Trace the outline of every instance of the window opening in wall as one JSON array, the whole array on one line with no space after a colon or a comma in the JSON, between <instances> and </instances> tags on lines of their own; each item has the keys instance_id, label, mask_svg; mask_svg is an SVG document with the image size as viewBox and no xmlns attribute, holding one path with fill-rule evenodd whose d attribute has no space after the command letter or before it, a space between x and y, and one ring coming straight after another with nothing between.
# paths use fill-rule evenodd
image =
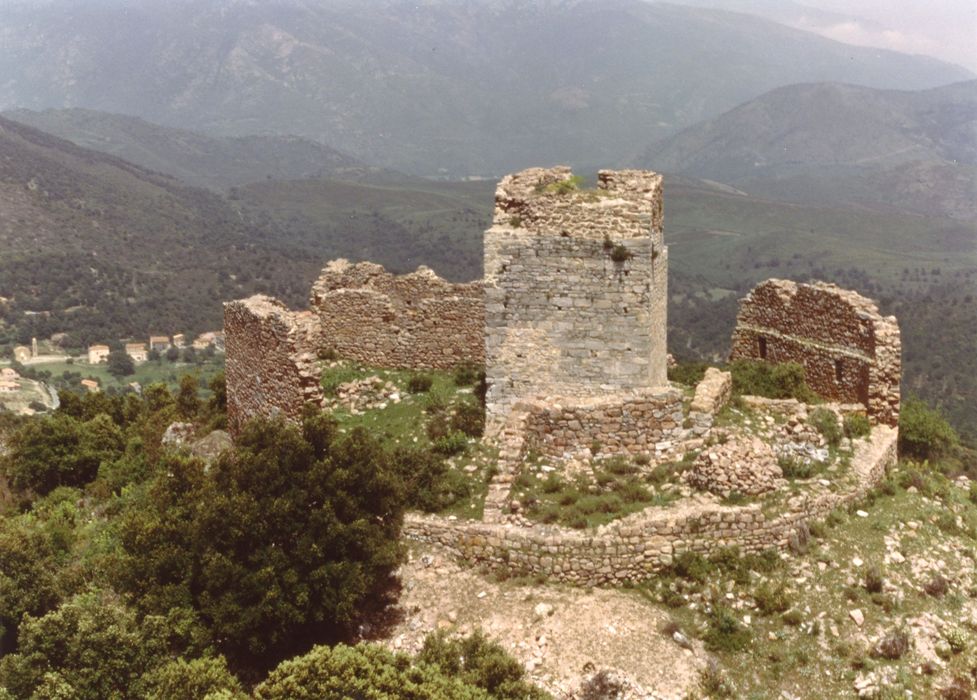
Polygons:
<instances>
[{"instance_id":1,"label":"window opening in wall","mask_svg":"<svg viewBox=\"0 0 977 700\"><path fill-rule=\"evenodd\" d=\"M761 336L758 340L758 348L759 356L762 360L767 358L767 339Z\"/></svg>"},{"instance_id":2,"label":"window opening in wall","mask_svg":"<svg viewBox=\"0 0 977 700\"><path fill-rule=\"evenodd\" d=\"M843 362L840 358L835 360L834 366L835 368L835 376L836 382L841 383L843 376Z\"/></svg>"}]
</instances>

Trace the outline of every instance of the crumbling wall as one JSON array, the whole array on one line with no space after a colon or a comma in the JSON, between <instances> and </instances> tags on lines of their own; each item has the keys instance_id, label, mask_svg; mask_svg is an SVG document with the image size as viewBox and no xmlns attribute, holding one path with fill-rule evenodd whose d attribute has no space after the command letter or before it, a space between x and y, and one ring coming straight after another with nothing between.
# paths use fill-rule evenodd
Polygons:
<instances>
[{"instance_id":1,"label":"crumbling wall","mask_svg":"<svg viewBox=\"0 0 977 700\"><path fill-rule=\"evenodd\" d=\"M857 480L841 492L822 486L777 512L766 512L760 503L737 506L695 503L683 508L653 507L591 530L581 531L555 526L518 526L508 523L467 521L430 515L407 514L403 531L408 538L441 546L457 556L479 566L520 575L543 576L555 581L581 585L619 585L624 582L640 583L671 564L676 554L690 550L707 556L734 545L745 553L758 553L768 549L786 550L808 536L809 523L826 517L833 509L847 507L863 498L882 481L888 469L896 462L897 431L887 426L876 426L868 438L857 443L851 466Z\"/></svg>"},{"instance_id":2,"label":"crumbling wall","mask_svg":"<svg viewBox=\"0 0 977 700\"><path fill-rule=\"evenodd\" d=\"M732 340L731 359L755 359L779 363L793 361L804 365L808 383L815 392L828 399L844 402L857 402L865 405L871 421L897 426L900 403L901 345L899 328L894 317L882 317L872 301L852 291L822 282L799 284L788 280L770 279L758 285L741 303Z\"/></svg>"},{"instance_id":3,"label":"crumbling wall","mask_svg":"<svg viewBox=\"0 0 977 700\"><path fill-rule=\"evenodd\" d=\"M324 398L316 359L314 342L317 335L316 317L307 312L291 312L277 299L257 294L250 298L224 303L224 319L228 424L232 433L238 432L249 419L260 416L269 417L280 415L293 420L300 417L305 403L321 406Z\"/></svg>"},{"instance_id":4,"label":"crumbling wall","mask_svg":"<svg viewBox=\"0 0 977 700\"><path fill-rule=\"evenodd\" d=\"M420 369L446 369L468 362L480 365L484 363L484 303L481 283L452 284L446 281L424 266L407 275L393 275L375 263L352 264L345 260L335 260L328 264L312 288L311 305L319 324L317 344L321 350L333 350L341 357L380 367Z\"/></svg>"},{"instance_id":5,"label":"crumbling wall","mask_svg":"<svg viewBox=\"0 0 977 700\"><path fill-rule=\"evenodd\" d=\"M501 427L511 407L520 399L541 396L589 397L604 393L660 387L666 385L666 352L667 250L663 243L661 175L644 171L600 171L595 191L581 191L570 188L572 174L568 168L533 169L504 177L497 189L494 222L485 235L485 348L488 385L487 407L489 432Z\"/></svg>"}]
</instances>

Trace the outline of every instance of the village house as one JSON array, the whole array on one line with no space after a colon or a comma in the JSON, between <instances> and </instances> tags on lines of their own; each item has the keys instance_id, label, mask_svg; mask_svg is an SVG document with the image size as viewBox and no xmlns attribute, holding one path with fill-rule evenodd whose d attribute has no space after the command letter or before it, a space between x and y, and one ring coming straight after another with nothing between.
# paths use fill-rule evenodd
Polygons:
<instances>
[{"instance_id":1,"label":"village house","mask_svg":"<svg viewBox=\"0 0 977 700\"><path fill-rule=\"evenodd\" d=\"M134 362L139 363L147 361L148 357L148 352L144 343L127 343L125 346L125 352Z\"/></svg>"},{"instance_id":2,"label":"village house","mask_svg":"<svg viewBox=\"0 0 977 700\"><path fill-rule=\"evenodd\" d=\"M18 382L9 380L0 380L0 393L13 393L18 391L20 387Z\"/></svg>"},{"instance_id":3,"label":"village house","mask_svg":"<svg viewBox=\"0 0 977 700\"><path fill-rule=\"evenodd\" d=\"M14 369L9 367L4 368L0 369L0 380L12 381L16 380L20 378L20 376Z\"/></svg>"},{"instance_id":4,"label":"village house","mask_svg":"<svg viewBox=\"0 0 977 700\"><path fill-rule=\"evenodd\" d=\"M173 345L179 348L183 348L186 347L186 339L184 334L173 334L172 339Z\"/></svg>"},{"instance_id":5,"label":"village house","mask_svg":"<svg viewBox=\"0 0 977 700\"><path fill-rule=\"evenodd\" d=\"M224 333L221 331L213 331L201 334L194 340L192 345L195 350L204 350L209 347L213 346L217 351L224 351Z\"/></svg>"},{"instance_id":6,"label":"village house","mask_svg":"<svg viewBox=\"0 0 977 700\"><path fill-rule=\"evenodd\" d=\"M96 344L98 345L93 345L88 348L88 360L89 364L99 364L107 361L111 349L107 345L101 344Z\"/></svg>"},{"instance_id":7,"label":"village house","mask_svg":"<svg viewBox=\"0 0 977 700\"><path fill-rule=\"evenodd\" d=\"M84 379L79 383L91 393L98 393L100 390L99 384L95 381L90 379Z\"/></svg>"},{"instance_id":8,"label":"village house","mask_svg":"<svg viewBox=\"0 0 977 700\"><path fill-rule=\"evenodd\" d=\"M164 352L170 348L171 344L169 336L152 335L149 339L149 349Z\"/></svg>"}]
</instances>

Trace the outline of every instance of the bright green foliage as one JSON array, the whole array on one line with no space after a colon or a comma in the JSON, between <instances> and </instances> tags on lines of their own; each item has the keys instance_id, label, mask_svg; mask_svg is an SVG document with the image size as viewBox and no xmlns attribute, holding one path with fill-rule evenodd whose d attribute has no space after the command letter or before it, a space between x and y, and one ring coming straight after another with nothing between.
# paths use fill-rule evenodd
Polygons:
<instances>
[{"instance_id":1,"label":"bright green foliage","mask_svg":"<svg viewBox=\"0 0 977 700\"><path fill-rule=\"evenodd\" d=\"M457 405L452 415L450 423L452 429L472 437L481 437L484 431L485 419L485 409L481 404L469 401L463 401Z\"/></svg>"},{"instance_id":2,"label":"bright green foliage","mask_svg":"<svg viewBox=\"0 0 977 700\"><path fill-rule=\"evenodd\" d=\"M407 508L431 512L436 512L452 505L461 499L470 497L471 485L460 472L449 468L443 456L431 450L411 449L396 450L394 457L394 463L404 486L405 504Z\"/></svg>"},{"instance_id":3,"label":"bright green foliage","mask_svg":"<svg viewBox=\"0 0 977 700\"><path fill-rule=\"evenodd\" d=\"M9 438L8 451L0 463L0 468L15 489L45 494L59 486L82 486L95 477L102 461L114 458L122 451L124 445L122 431L107 414L100 414L83 423L63 413L55 413L26 423Z\"/></svg>"},{"instance_id":4,"label":"bright green foliage","mask_svg":"<svg viewBox=\"0 0 977 700\"><path fill-rule=\"evenodd\" d=\"M198 389L198 380L191 375L185 375L180 382L180 387L176 399L177 410L181 418L185 420L191 419L196 415L200 408L200 401L197 395Z\"/></svg>"},{"instance_id":5,"label":"bright green foliage","mask_svg":"<svg viewBox=\"0 0 977 700\"><path fill-rule=\"evenodd\" d=\"M918 398L911 397L902 403L899 421L899 446L902 453L921 459L942 457L950 454L960 441L957 434L941 414L928 406Z\"/></svg>"},{"instance_id":6,"label":"bright green foliage","mask_svg":"<svg viewBox=\"0 0 977 700\"><path fill-rule=\"evenodd\" d=\"M816 408L809 416L808 422L817 429L819 433L823 436L828 444L832 446L837 446L840 442L843 434L842 429L839 425L837 415L831 410L824 408Z\"/></svg>"},{"instance_id":7,"label":"bright green foliage","mask_svg":"<svg viewBox=\"0 0 977 700\"><path fill-rule=\"evenodd\" d=\"M418 657L418 661L438 667L446 676L458 679L469 685L485 689L491 697L500 700L542 700L548 697L544 692L524 680L524 670L518 662L506 653L504 649L478 632L467 637L450 639L442 632L428 636Z\"/></svg>"},{"instance_id":8,"label":"bright green foliage","mask_svg":"<svg viewBox=\"0 0 977 700\"><path fill-rule=\"evenodd\" d=\"M362 644L352 647L340 644L334 647L317 646L305 655L281 663L254 691L255 700L345 700L352 698L359 700L491 700L492 696L462 679L426 663L413 663L406 655L394 654L376 645Z\"/></svg>"},{"instance_id":9,"label":"bright green foliage","mask_svg":"<svg viewBox=\"0 0 977 700\"><path fill-rule=\"evenodd\" d=\"M742 625L732 610L721 606L715 606L709 617L709 627L703 636L703 640L707 649L714 652L735 652L744 650L750 643L752 635L748 629Z\"/></svg>"},{"instance_id":10,"label":"bright green foliage","mask_svg":"<svg viewBox=\"0 0 977 700\"><path fill-rule=\"evenodd\" d=\"M68 583L59 576L59 564L70 546L70 536L66 536L63 519L70 516L59 513L49 520L32 514L0 519L0 655L12 650L16 641L18 626L24 614L40 615L52 609L59 600L63 589Z\"/></svg>"},{"instance_id":11,"label":"bright green foliage","mask_svg":"<svg viewBox=\"0 0 977 700\"><path fill-rule=\"evenodd\" d=\"M184 654L199 656L207 652L198 622L185 610L174 609L165 616L147 616L142 620L111 591L90 590L71 598L52 611L39 617L27 616L21 626L18 650L0 659L0 687L6 687L16 698L70 698L74 700L91 700L157 697L178 700L201 698L201 694L170 692L153 693L152 689L182 689L202 688L239 690L236 680L227 672L222 659L201 658L189 664L166 663L173 655Z\"/></svg>"},{"instance_id":12,"label":"bright green foliage","mask_svg":"<svg viewBox=\"0 0 977 700\"><path fill-rule=\"evenodd\" d=\"M18 653L5 656L0 663L0 684L8 689L14 697L69 698L80 700L108 700L134 697L128 691L161 651L155 640L145 637L133 612L106 593L92 592L77 596L57 609L39 618L26 617L21 627ZM50 694L57 687L59 694Z\"/></svg>"},{"instance_id":13,"label":"bright green foliage","mask_svg":"<svg viewBox=\"0 0 977 700\"><path fill-rule=\"evenodd\" d=\"M843 428L845 436L851 439L855 439L863 437L867 435L871 432L871 425L867 416L857 413L845 415L843 422Z\"/></svg>"},{"instance_id":14,"label":"bright green foliage","mask_svg":"<svg viewBox=\"0 0 977 700\"><path fill-rule=\"evenodd\" d=\"M171 660L142 677L138 689L140 696L170 700L243 700L247 697L238 680L229 670L223 657L202 657L187 661L182 658Z\"/></svg>"},{"instance_id":15,"label":"bright green foliage","mask_svg":"<svg viewBox=\"0 0 977 700\"><path fill-rule=\"evenodd\" d=\"M692 362L681 362L673 367L669 367L667 372L669 380L690 387L694 387L703 379L706 369L711 365L707 362L696 361Z\"/></svg>"},{"instance_id":16,"label":"bright green foliage","mask_svg":"<svg viewBox=\"0 0 977 700\"><path fill-rule=\"evenodd\" d=\"M120 582L146 610L165 610L174 605L186 604L196 609L233 665L261 669L319 642L343 639L363 616L387 604L393 572L403 556L398 537L403 515L403 498L390 455L360 429L339 440L332 421L320 415L307 414L301 429L280 421L256 421L239 438L236 451L225 452L205 473L201 462L167 456L144 499L135 503L122 519L121 538L125 555L119 570Z\"/></svg>"},{"instance_id":17,"label":"bright green foliage","mask_svg":"<svg viewBox=\"0 0 977 700\"><path fill-rule=\"evenodd\" d=\"M793 362L774 364L751 360L737 360L730 364L729 369L732 374L734 393L740 395L754 395L777 399L795 398L806 403L814 403L819 400L817 396L807 385L803 366Z\"/></svg>"}]
</instances>

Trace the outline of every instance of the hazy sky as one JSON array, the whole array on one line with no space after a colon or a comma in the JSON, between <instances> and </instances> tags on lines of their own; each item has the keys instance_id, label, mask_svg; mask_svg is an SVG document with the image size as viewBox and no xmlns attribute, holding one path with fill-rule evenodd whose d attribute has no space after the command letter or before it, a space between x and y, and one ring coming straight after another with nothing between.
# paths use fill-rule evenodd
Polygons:
<instances>
[{"instance_id":1,"label":"hazy sky","mask_svg":"<svg viewBox=\"0 0 977 700\"><path fill-rule=\"evenodd\" d=\"M883 47L906 52L927 54L963 65L977 72L977 0L798 0L804 5L842 14L864 18L867 22L842 22L825 24L812 18L812 29L832 38L849 43Z\"/></svg>"}]
</instances>

